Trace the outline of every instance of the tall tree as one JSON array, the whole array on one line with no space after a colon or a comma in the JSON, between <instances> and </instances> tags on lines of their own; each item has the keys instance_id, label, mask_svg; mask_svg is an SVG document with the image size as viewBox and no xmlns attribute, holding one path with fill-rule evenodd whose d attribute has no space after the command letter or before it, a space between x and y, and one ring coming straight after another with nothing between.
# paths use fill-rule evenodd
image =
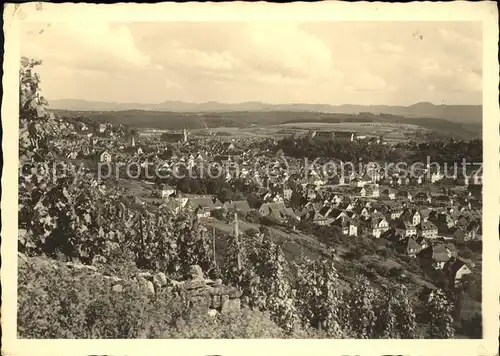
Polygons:
<instances>
[{"instance_id":1,"label":"tall tree","mask_svg":"<svg viewBox=\"0 0 500 356\"><path fill-rule=\"evenodd\" d=\"M442 290L433 290L429 295L427 302L427 311L430 322L429 329L429 337L436 339L446 339L453 338L455 333L453 326L452 307L448 299Z\"/></svg>"},{"instance_id":2,"label":"tall tree","mask_svg":"<svg viewBox=\"0 0 500 356\"><path fill-rule=\"evenodd\" d=\"M372 337L376 320L376 316L374 310L376 299L377 298L375 289L371 285L367 278L363 276L357 276L349 296L349 300L350 310L349 309L350 322L352 329L357 338L362 338L364 339Z\"/></svg>"}]
</instances>

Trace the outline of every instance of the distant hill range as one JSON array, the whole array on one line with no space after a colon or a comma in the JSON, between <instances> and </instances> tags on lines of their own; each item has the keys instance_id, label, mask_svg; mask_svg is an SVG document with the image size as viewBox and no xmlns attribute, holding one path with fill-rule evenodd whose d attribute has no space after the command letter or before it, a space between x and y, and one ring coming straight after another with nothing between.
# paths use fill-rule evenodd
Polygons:
<instances>
[{"instance_id":1,"label":"distant hill range","mask_svg":"<svg viewBox=\"0 0 500 356\"><path fill-rule=\"evenodd\" d=\"M443 119L457 123L474 124L482 122L482 105L437 105L427 102L422 102L409 106L365 105L331 105L309 104L283 104L277 105L258 102L248 102L232 104L213 102L209 102L197 104L178 101L167 101L155 104L99 102L70 99L50 100L50 108L56 110L81 111L127 111L134 110L164 112L193 113L238 112L307 112L353 114L361 113L386 114L415 118L430 118Z\"/></svg>"}]
</instances>

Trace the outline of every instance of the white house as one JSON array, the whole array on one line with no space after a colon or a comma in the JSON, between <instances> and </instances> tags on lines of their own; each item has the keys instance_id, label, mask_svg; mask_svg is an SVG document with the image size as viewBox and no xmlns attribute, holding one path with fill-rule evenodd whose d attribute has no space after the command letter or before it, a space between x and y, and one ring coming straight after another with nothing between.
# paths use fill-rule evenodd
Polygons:
<instances>
[{"instance_id":1,"label":"white house","mask_svg":"<svg viewBox=\"0 0 500 356\"><path fill-rule=\"evenodd\" d=\"M98 129L100 133L103 133L106 129L106 125L104 124L99 124L99 128Z\"/></svg>"},{"instance_id":2,"label":"white house","mask_svg":"<svg viewBox=\"0 0 500 356\"><path fill-rule=\"evenodd\" d=\"M430 179L431 183L434 183L438 181L443 179L444 177L444 175L442 173L438 172L434 172L430 174Z\"/></svg>"},{"instance_id":3,"label":"white house","mask_svg":"<svg viewBox=\"0 0 500 356\"><path fill-rule=\"evenodd\" d=\"M163 184L161 187L160 192L159 192L162 199L165 198L172 196L176 191L176 189L166 184Z\"/></svg>"},{"instance_id":4,"label":"white house","mask_svg":"<svg viewBox=\"0 0 500 356\"><path fill-rule=\"evenodd\" d=\"M109 152L105 150L99 154L99 161L102 162L110 162L112 161L112 157L110 153Z\"/></svg>"}]
</instances>

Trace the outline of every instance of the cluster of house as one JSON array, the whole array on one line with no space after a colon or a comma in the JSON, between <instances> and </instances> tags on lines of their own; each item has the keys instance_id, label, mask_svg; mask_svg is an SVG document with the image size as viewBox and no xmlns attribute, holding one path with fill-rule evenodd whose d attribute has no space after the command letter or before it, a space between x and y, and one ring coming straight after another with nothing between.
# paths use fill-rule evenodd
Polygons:
<instances>
[{"instance_id":1,"label":"cluster of house","mask_svg":"<svg viewBox=\"0 0 500 356\"><path fill-rule=\"evenodd\" d=\"M428 186L444 179L442 172L422 168L421 175L404 176L390 168L373 170L365 167L358 172L351 171L341 175L324 175L314 170L306 170L300 160L269 153L264 149L229 140L189 140L187 131L163 134L160 140L144 139L138 144L134 135L124 139L104 134L113 131L108 125L99 125L98 130L101 135L86 133L89 129L83 123L77 139L60 140L61 153L72 159L93 157L102 162L136 163L143 166L153 164L168 174L180 166L200 171L215 162L224 168L222 178L229 182L242 181L249 186L257 186L255 193L263 203L255 209L250 208L247 200L223 202L212 196L196 196L184 194L167 185L163 185L155 190L155 195L163 201L175 201L179 208L189 207L201 218L209 218L218 210L239 212L246 214L254 210L256 214L280 222L308 221L321 226L337 226L345 236L362 236L395 241L399 249L409 256L430 256L436 268L443 268L450 260L457 264L452 243L443 241L468 241L481 239L481 190L482 178L480 174L452 176L453 185L468 187L463 194L456 194L445 188L440 194L432 193ZM353 133L339 132L319 132L311 131L308 136L312 139L326 136L330 139L351 141L362 138ZM176 149L171 149L174 142Z\"/></svg>"},{"instance_id":2,"label":"cluster of house","mask_svg":"<svg viewBox=\"0 0 500 356\"><path fill-rule=\"evenodd\" d=\"M345 236L363 236L392 242L400 252L412 257L429 259L435 269L448 269L451 263L459 280L463 274L471 273L471 262L456 257L457 251L454 241L482 240L481 210L472 208L465 204L458 204L452 207L448 206L438 207L423 206L407 201L390 201L355 198L327 191L319 191L317 199L308 202L300 209L290 207L288 203L290 194L284 193L284 200L277 202L264 202L256 209L252 209L246 200L221 202L215 196L194 196L180 193L174 188L163 184L159 189L159 196L175 200L183 207L189 207L195 211L199 218L208 218L218 210L242 213L246 214L253 210L259 215L281 223L288 222L292 227L294 222L305 221L324 226L337 226ZM467 202L467 196L456 201Z\"/></svg>"}]
</instances>

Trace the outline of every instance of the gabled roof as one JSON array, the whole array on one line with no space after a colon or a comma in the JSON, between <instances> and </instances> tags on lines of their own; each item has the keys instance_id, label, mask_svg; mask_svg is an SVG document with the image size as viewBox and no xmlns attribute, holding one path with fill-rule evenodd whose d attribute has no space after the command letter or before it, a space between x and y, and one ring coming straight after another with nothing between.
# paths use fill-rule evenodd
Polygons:
<instances>
[{"instance_id":1,"label":"gabled roof","mask_svg":"<svg viewBox=\"0 0 500 356\"><path fill-rule=\"evenodd\" d=\"M419 192L414 195L415 198L427 199L431 197L431 195L427 192Z\"/></svg>"},{"instance_id":2,"label":"gabled roof","mask_svg":"<svg viewBox=\"0 0 500 356\"><path fill-rule=\"evenodd\" d=\"M247 200L243 200L239 201L225 202L224 205L227 209L232 210L236 210L245 213L246 213L252 210L251 209L249 205Z\"/></svg>"},{"instance_id":3,"label":"gabled roof","mask_svg":"<svg viewBox=\"0 0 500 356\"><path fill-rule=\"evenodd\" d=\"M429 209L423 209L419 210L419 212L420 215L423 219L428 218L429 218L430 213L433 211Z\"/></svg>"},{"instance_id":4,"label":"gabled roof","mask_svg":"<svg viewBox=\"0 0 500 356\"><path fill-rule=\"evenodd\" d=\"M418 243L416 241L412 236L408 237L406 241L406 245L407 251L411 251L409 250L414 249L417 251L421 250L422 246Z\"/></svg>"},{"instance_id":5,"label":"gabled roof","mask_svg":"<svg viewBox=\"0 0 500 356\"><path fill-rule=\"evenodd\" d=\"M421 221L420 225L419 226L421 230L437 230L437 227L432 222L428 221Z\"/></svg>"},{"instance_id":6,"label":"gabled roof","mask_svg":"<svg viewBox=\"0 0 500 356\"><path fill-rule=\"evenodd\" d=\"M437 244L432 247L432 258L437 262L447 262L450 260L450 256L448 251L446 249L445 245L441 244Z\"/></svg>"},{"instance_id":7,"label":"gabled roof","mask_svg":"<svg viewBox=\"0 0 500 356\"><path fill-rule=\"evenodd\" d=\"M401 197L405 197L412 196L410 192L406 190L399 190L396 195Z\"/></svg>"},{"instance_id":8,"label":"gabled roof","mask_svg":"<svg viewBox=\"0 0 500 356\"><path fill-rule=\"evenodd\" d=\"M399 218L396 222L395 227L399 229L410 230L414 230L415 228L412 224L407 221L400 219Z\"/></svg>"},{"instance_id":9,"label":"gabled roof","mask_svg":"<svg viewBox=\"0 0 500 356\"><path fill-rule=\"evenodd\" d=\"M470 261L459 257L454 260L455 261L450 261L451 264L450 269L451 276L455 277L457 272L463 267L465 266L470 270L472 271L472 265Z\"/></svg>"},{"instance_id":10,"label":"gabled roof","mask_svg":"<svg viewBox=\"0 0 500 356\"><path fill-rule=\"evenodd\" d=\"M381 218L377 217L371 217L373 218L369 218L367 221L368 226L372 228L378 228L381 222L386 219Z\"/></svg>"},{"instance_id":11,"label":"gabled roof","mask_svg":"<svg viewBox=\"0 0 500 356\"><path fill-rule=\"evenodd\" d=\"M193 209L197 209L199 207L205 209L209 209L213 210L217 208L222 206L222 204L218 199L211 197L189 197L188 200L187 204L189 204Z\"/></svg>"},{"instance_id":12,"label":"gabled roof","mask_svg":"<svg viewBox=\"0 0 500 356\"><path fill-rule=\"evenodd\" d=\"M326 217L330 215L332 208L328 206L323 206L319 211L320 214Z\"/></svg>"}]
</instances>

